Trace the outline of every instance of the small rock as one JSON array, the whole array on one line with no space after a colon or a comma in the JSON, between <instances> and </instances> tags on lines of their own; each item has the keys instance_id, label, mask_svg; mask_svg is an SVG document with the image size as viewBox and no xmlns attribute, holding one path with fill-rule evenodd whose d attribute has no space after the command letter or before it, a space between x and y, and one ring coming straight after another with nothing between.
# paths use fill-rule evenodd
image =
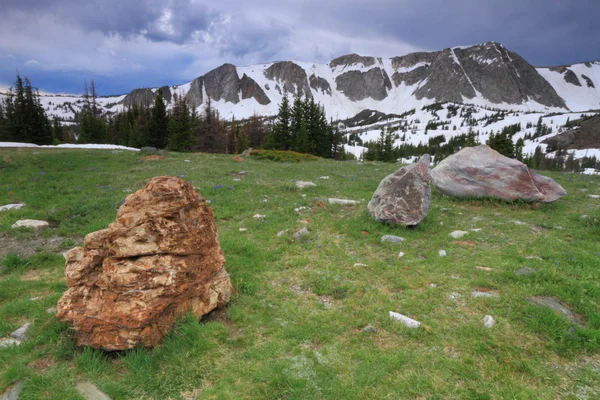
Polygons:
<instances>
[{"instance_id":1,"label":"small rock","mask_svg":"<svg viewBox=\"0 0 600 400\"><path fill-rule=\"evenodd\" d=\"M555 229L560 230L564 230L564 227L560 226L555 226Z\"/></svg>"},{"instance_id":2,"label":"small rock","mask_svg":"<svg viewBox=\"0 0 600 400\"><path fill-rule=\"evenodd\" d=\"M440 250L439 249L438 254L440 257L444 257L447 256L447 252L444 250Z\"/></svg>"},{"instance_id":3,"label":"small rock","mask_svg":"<svg viewBox=\"0 0 600 400\"><path fill-rule=\"evenodd\" d=\"M240 233L241 232L243 232L247 231L247 228L239 228Z\"/></svg>"},{"instance_id":4,"label":"small rock","mask_svg":"<svg viewBox=\"0 0 600 400\"><path fill-rule=\"evenodd\" d=\"M595 199L599 199L600 197L600 195L593 195L592 194L588 195L589 197Z\"/></svg>"},{"instance_id":5,"label":"small rock","mask_svg":"<svg viewBox=\"0 0 600 400\"><path fill-rule=\"evenodd\" d=\"M397 236L391 235L385 235L381 237L381 242L400 243L404 241L406 239Z\"/></svg>"},{"instance_id":6,"label":"small rock","mask_svg":"<svg viewBox=\"0 0 600 400\"><path fill-rule=\"evenodd\" d=\"M429 283L431 284L427 285L431 288L437 288L437 284L433 283Z\"/></svg>"},{"instance_id":7,"label":"small rock","mask_svg":"<svg viewBox=\"0 0 600 400\"><path fill-rule=\"evenodd\" d=\"M543 259L541 257L537 256L526 256L525 258L528 260L533 260L533 259L541 261L543 261Z\"/></svg>"},{"instance_id":8,"label":"small rock","mask_svg":"<svg viewBox=\"0 0 600 400\"><path fill-rule=\"evenodd\" d=\"M510 222L514 223L514 224L519 226L521 225L525 225L527 224L521 221L515 220L514 220Z\"/></svg>"},{"instance_id":9,"label":"small rock","mask_svg":"<svg viewBox=\"0 0 600 400\"><path fill-rule=\"evenodd\" d=\"M315 187L317 186L315 183L306 181L296 181L295 184L297 188L302 189L310 187Z\"/></svg>"},{"instance_id":10,"label":"small rock","mask_svg":"<svg viewBox=\"0 0 600 400\"><path fill-rule=\"evenodd\" d=\"M537 271L538 270L531 268L527 267L523 267L515 271L515 275L520 276L529 276L536 273Z\"/></svg>"},{"instance_id":11,"label":"small rock","mask_svg":"<svg viewBox=\"0 0 600 400\"><path fill-rule=\"evenodd\" d=\"M356 263L355 262L354 267L365 267L368 265L361 263Z\"/></svg>"},{"instance_id":12,"label":"small rock","mask_svg":"<svg viewBox=\"0 0 600 400\"><path fill-rule=\"evenodd\" d=\"M329 198L328 199L329 204L349 205L355 205L361 203L358 201L345 199Z\"/></svg>"},{"instance_id":13,"label":"small rock","mask_svg":"<svg viewBox=\"0 0 600 400\"><path fill-rule=\"evenodd\" d=\"M585 192L589 191L587 190L589 189L580 189L580 191Z\"/></svg>"},{"instance_id":14,"label":"small rock","mask_svg":"<svg viewBox=\"0 0 600 400\"><path fill-rule=\"evenodd\" d=\"M89 382L81 382L76 385L76 389L79 394L86 400L111 400L109 396L99 390L93 383Z\"/></svg>"},{"instance_id":15,"label":"small rock","mask_svg":"<svg viewBox=\"0 0 600 400\"><path fill-rule=\"evenodd\" d=\"M183 161L186 162L188 163L192 161L186 159L186 160Z\"/></svg>"},{"instance_id":16,"label":"small rock","mask_svg":"<svg viewBox=\"0 0 600 400\"><path fill-rule=\"evenodd\" d=\"M19 341L23 341L26 340L26 336L27 332L32 324L33 323L27 323L22 326L10 334L10 337Z\"/></svg>"},{"instance_id":17,"label":"small rock","mask_svg":"<svg viewBox=\"0 0 600 400\"><path fill-rule=\"evenodd\" d=\"M297 208L296 208L293 210L297 213L301 213L303 210L307 210L310 208L302 206Z\"/></svg>"},{"instance_id":18,"label":"small rock","mask_svg":"<svg viewBox=\"0 0 600 400\"><path fill-rule=\"evenodd\" d=\"M38 297L33 297L28 300L32 301L36 301L41 299L45 296L36 296Z\"/></svg>"},{"instance_id":19,"label":"small rock","mask_svg":"<svg viewBox=\"0 0 600 400\"><path fill-rule=\"evenodd\" d=\"M474 229L470 229L470 231L475 232L479 232L483 230L480 228L472 228Z\"/></svg>"},{"instance_id":20,"label":"small rock","mask_svg":"<svg viewBox=\"0 0 600 400\"><path fill-rule=\"evenodd\" d=\"M57 313L57 309L56 307L53 307L46 309L46 313L51 314L55 314Z\"/></svg>"},{"instance_id":21,"label":"small rock","mask_svg":"<svg viewBox=\"0 0 600 400\"><path fill-rule=\"evenodd\" d=\"M496 322L492 316L488 315L486 315L483 320L483 323L486 328L492 328L496 323Z\"/></svg>"},{"instance_id":22,"label":"small rock","mask_svg":"<svg viewBox=\"0 0 600 400\"><path fill-rule=\"evenodd\" d=\"M294 240L298 240L304 236L305 236L311 233L310 232L306 227L303 228L295 232L292 236L292 237Z\"/></svg>"},{"instance_id":23,"label":"small rock","mask_svg":"<svg viewBox=\"0 0 600 400\"><path fill-rule=\"evenodd\" d=\"M237 173L239 174L237 175L244 176L242 175L246 175L249 173L246 171L241 171Z\"/></svg>"},{"instance_id":24,"label":"small rock","mask_svg":"<svg viewBox=\"0 0 600 400\"><path fill-rule=\"evenodd\" d=\"M402 252L399 252L397 257L399 258L399 259L404 257L405 255L405 253L401 251Z\"/></svg>"},{"instance_id":25,"label":"small rock","mask_svg":"<svg viewBox=\"0 0 600 400\"><path fill-rule=\"evenodd\" d=\"M19 398L20 392L21 392L23 388L23 384L22 382L18 382L7 390L0 398L0 400L18 400Z\"/></svg>"},{"instance_id":26,"label":"small rock","mask_svg":"<svg viewBox=\"0 0 600 400\"><path fill-rule=\"evenodd\" d=\"M279 237L283 236L283 235L289 231L289 229L285 229L287 230L282 230L278 232L277 232L276 236Z\"/></svg>"},{"instance_id":27,"label":"small rock","mask_svg":"<svg viewBox=\"0 0 600 400\"><path fill-rule=\"evenodd\" d=\"M458 230L450 233L450 236L455 239L461 238L462 237L468 234L469 232Z\"/></svg>"},{"instance_id":28,"label":"small rock","mask_svg":"<svg viewBox=\"0 0 600 400\"><path fill-rule=\"evenodd\" d=\"M533 305L546 307L556 313L559 313L570 321L578 325L583 325L583 320L569 308L561 302L554 297L540 296L533 296L528 299L528 302Z\"/></svg>"},{"instance_id":29,"label":"small rock","mask_svg":"<svg viewBox=\"0 0 600 400\"><path fill-rule=\"evenodd\" d=\"M366 333L375 333L377 332L376 328L375 328L370 324L368 324L368 325L364 327L361 331L361 332Z\"/></svg>"},{"instance_id":30,"label":"small rock","mask_svg":"<svg viewBox=\"0 0 600 400\"><path fill-rule=\"evenodd\" d=\"M263 203L267 203L268 201L268 199L264 199L260 201Z\"/></svg>"},{"instance_id":31,"label":"small rock","mask_svg":"<svg viewBox=\"0 0 600 400\"><path fill-rule=\"evenodd\" d=\"M17 346L21 344L22 343L18 340L17 340L10 338L0 338L0 348L2 348L12 346Z\"/></svg>"},{"instance_id":32,"label":"small rock","mask_svg":"<svg viewBox=\"0 0 600 400\"><path fill-rule=\"evenodd\" d=\"M0 206L0 212L2 211L13 210L17 210L25 206L25 203L19 203L15 204L10 204L2 206Z\"/></svg>"},{"instance_id":33,"label":"small rock","mask_svg":"<svg viewBox=\"0 0 600 400\"><path fill-rule=\"evenodd\" d=\"M325 180L329 179L329 176L321 176L317 179L323 179Z\"/></svg>"},{"instance_id":34,"label":"small rock","mask_svg":"<svg viewBox=\"0 0 600 400\"><path fill-rule=\"evenodd\" d=\"M18 228L23 227L28 228L32 228L36 230L42 230L49 227L49 223L47 221L26 219L24 220L20 220L16 222L12 225L12 228Z\"/></svg>"},{"instance_id":35,"label":"small rock","mask_svg":"<svg viewBox=\"0 0 600 400\"><path fill-rule=\"evenodd\" d=\"M488 267L480 266L478 266L474 267L478 270L489 272L494 270L493 269Z\"/></svg>"},{"instance_id":36,"label":"small rock","mask_svg":"<svg viewBox=\"0 0 600 400\"><path fill-rule=\"evenodd\" d=\"M238 182L242 180L238 178L233 178L233 181Z\"/></svg>"},{"instance_id":37,"label":"small rock","mask_svg":"<svg viewBox=\"0 0 600 400\"><path fill-rule=\"evenodd\" d=\"M456 292L453 292L448 295L449 300L456 302L462 298L462 296L460 293Z\"/></svg>"},{"instance_id":38,"label":"small rock","mask_svg":"<svg viewBox=\"0 0 600 400\"><path fill-rule=\"evenodd\" d=\"M252 216L254 217L252 218L257 219L263 219L267 216L260 214L256 214Z\"/></svg>"},{"instance_id":39,"label":"small rock","mask_svg":"<svg viewBox=\"0 0 600 400\"><path fill-rule=\"evenodd\" d=\"M418 328L421 324L421 323L404 315L391 311L389 311L389 317L400 322L406 326L410 328Z\"/></svg>"},{"instance_id":40,"label":"small rock","mask_svg":"<svg viewBox=\"0 0 600 400\"><path fill-rule=\"evenodd\" d=\"M499 297L497 293L489 291L482 291L474 290L472 291L471 292L471 297L480 298L480 297L489 298L495 298Z\"/></svg>"}]
</instances>

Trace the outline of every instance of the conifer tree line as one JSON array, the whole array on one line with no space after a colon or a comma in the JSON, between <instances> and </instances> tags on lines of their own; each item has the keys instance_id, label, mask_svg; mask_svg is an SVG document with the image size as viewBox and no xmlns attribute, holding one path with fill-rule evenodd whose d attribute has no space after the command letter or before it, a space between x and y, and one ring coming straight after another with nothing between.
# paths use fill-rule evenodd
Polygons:
<instances>
[{"instance_id":1,"label":"conifer tree line","mask_svg":"<svg viewBox=\"0 0 600 400\"><path fill-rule=\"evenodd\" d=\"M33 88L28 78L22 77L18 74L14 86L10 88L4 99L0 103L0 141L30 143L41 145L47 145L53 143L56 126L60 126L57 121L52 122L48 117L40 101L40 96L38 90Z\"/></svg>"}]
</instances>

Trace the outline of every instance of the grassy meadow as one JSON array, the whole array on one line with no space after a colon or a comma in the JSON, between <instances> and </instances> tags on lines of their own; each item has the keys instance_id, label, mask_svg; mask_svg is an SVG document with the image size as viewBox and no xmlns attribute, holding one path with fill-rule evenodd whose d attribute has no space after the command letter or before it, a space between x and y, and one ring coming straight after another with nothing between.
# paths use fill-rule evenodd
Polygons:
<instances>
[{"instance_id":1,"label":"grassy meadow","mask_svg":"<svg viewBox=\"0 0 600 400\"><path fill-rule=\"evenodd\" d=\"M20 399L79 399L74 384L89 380L115 399L600 399L600 200L588 196L600 193L600 177L545 172L565 187L569 194L553 204L508 203L492 200L452 199L434 192L429 215L414 229L384 225L370 219L365 206L382 178L400 167L393 164L323 160L287 163L250 159L239 163L224 155L170 153L161 161L144 161L140 153L99 150L0 149L0 205L25 202L26 208L0 212L0 337L5 337L26 322L33 322L27 338L19 347L0 348L0 393L18 381L25 383ZM82 243L84 235L110 224L124 198L158 174L178 176L191 182L201 196L211 201L226 262L237 292L228 307L197 321L191 316L181 320L157 348L111 353L74 346L68 327L45 310L54 306L65 288L63 251ZM529 305L529 296L553 296L569 307L585 322L581 327L546 308ZM18 219L44 219L52 226L40 233L10 228ZM420 329L410 329L388 317L391 310L422 322ZM357 206L329 205L328 197L361 200ZM404 243L380 243L383 234L402 236ZM292 232L306 226L311 234L293 242ZM318 187L297 190L294 180L313 181ZM538 271L530 276L517 276L514 272L525 266ZM472 290L491 291L498 297L471 297ZM498 321L491 330L482 325L485 314ZM454 230L470 231L458 240L448 236ZM376 332L362 332L369 323Z\"/></svg>"}]
</instances>

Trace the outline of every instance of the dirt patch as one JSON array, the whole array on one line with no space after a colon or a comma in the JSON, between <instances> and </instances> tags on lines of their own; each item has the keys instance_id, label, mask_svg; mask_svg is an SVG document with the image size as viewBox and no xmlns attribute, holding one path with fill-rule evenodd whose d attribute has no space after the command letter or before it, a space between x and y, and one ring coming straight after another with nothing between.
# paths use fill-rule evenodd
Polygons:
<instances>
[{"instance_id":1,"label":"dirt patch","mask_svg":"<svg viewBox=\"0 0 600 400\"><path fill-rule=\"evenodd\" d=\"M50 368L54 367L57 363L53 360L50 358L40 358L42 359L35 360L26 365L35 371L40 372L44 372Z\"/></svg>"},{"instance_id":2,"label":"dirt patch","mask_svg":"<svg viewBox=\"0 0 600 400\"><path fill-rule=\"evenodd\" d=\"M147 161L148 160L164 160L165 158L164 156L156 155L150 155L142 158L142 159Z\"/></svg>"},{"instance_id":3,"label":"dirt patch","mask_svg":"<svg viewBox=\"0 0 600 400\"><path fill-rule=\"evenodd\" d=\"M0 258L10 254L14 254L22 258L26 258L43 251L53 253L57 253L68 250L71 246L65 248L61 245L66 238L59 236L53 236L48 238L39 236L35 236L24 238L18 238L5 234L0 234ZM74 243L80 243L84 240L81 238L73 238L70 240Z\"/></svg>"}]
</instances>

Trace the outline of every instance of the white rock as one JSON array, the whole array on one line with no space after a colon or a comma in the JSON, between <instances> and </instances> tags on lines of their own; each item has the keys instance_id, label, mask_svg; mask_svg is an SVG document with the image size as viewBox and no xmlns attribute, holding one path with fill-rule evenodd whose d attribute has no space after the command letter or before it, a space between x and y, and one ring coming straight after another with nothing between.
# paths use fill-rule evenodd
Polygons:
<instances>
[{"instance_id":1,"label":"white rock","mask_svg":"<svg viewBox=\"0 0 600 400\"><path fill-rule=\"evenodd\" d=\"M51 314L55 314L57 313L57 309L56 307L53 307L46 309L46 313Z\"/></svg>"},{"instance_id":2,"label":"white rock","mask_svg":"<svg viewBox=\"0 0 600 400\"><path fill-rule=\"evenodd\" d=\"M400 322L406 326L410 328L418 328L421 324L421 323L404 315L391 311L389 311L389 317Z\"/></svg>"},{"instance_id":3,"label":"white rock","mask_svg":"<svg viewBox=\"0 0 600 400\"><path fill-rule=\"evenodd\" d=\"M588 195L589 197L595 199L599 199L600 197L600 195L593 195L592 194Z\"/></svg>"},{"instance_id":4,"label":"white rock","mask_svg":"<svg viewBox=\"0 0 600 400\"><path fill-rule=\"evenodd\" d=\"M437 284L433 283L430 283L429 286L431 288L437 288Z\"/></svg>"},{"instance_id":5,"label":"white rock","mask_svg":"<svg viewBox=\"0 0 600 400\"><path fill-rule=\"evenodd\" d=\"M512 220L514 221L510 221L516 225L525 225L527 224L521 221L516 220Z\"/></svg>"},{"instance_id":6,"label":"white rock","mask_svg":"<svg viewBox=\"0 0 600 400\"><path fill-rule=\"evenodd\" d=\"M256 214L252 216L254 217L252 218L257 219L263 219L267 216L260 214Z\"/></svg>"},{"instance_id":7,"label":"white rock","mask_svg":"<svg viewBox=\"0 0 600 400\"><path fill-rule=\"evenodd\" d=\"M365 267L368 265L361 263L356 263L355 262L354 267Z\"/></svg>"},{"instance_id":8,"label":"white rock","mask_svg":"<svg viewBox=\"0 0 600 400\"><path fill-rule=\"evenodd\" d=\"M404 241L405 239L401 237L392 235L385 235L381 237L381 242L400 243Z\"/></svg>"},{"instance_id":9,"label":"white rock","mask_svg":"<svg viewBox=\"0 0 600 400\"><path fill-rule=\"evenodd\" d=\"M239 228L239 231L243 232L247 231L247 228Z\"/></svg>"},{"instance_id":10,"label":"white rock","mask_svg":"<svg viewBox=\"0 0 600 400\"><path fill-rule=\"evenodd\" d=\"M268 201L268 199L264 199L260 201L263 203L267 203Z\"/></svg>"},{"instance_id":11,"label":"white rock","mask_svg":"<svg viewBox=\"0 0 600 400\"><path fill-rule=\"evenodd\" d=\"M188 160L184 160L184 162L188 162L188 163L192 161Z\"/></svg>"},{"instance_id":12,"label":"white rock","mask_svg":"<svg viewBox=\"0 0 600 400\"><path fill-rule=\"evenodd\" d=\"M25 203L18 203L14 204L10 204L2 206L0 206L0 212L2 211L13 210L17 210L25 206Z\"/></svg>"},{"instance_id":13,"label":"white rock","mask_svg":"<svg viewBox=\"0 0 600 400\"><path fill-rule=\"evenodd\" d=\"M322 179L326 180L329 179L329 176L322 176L317 179Z\"/></svg>"},{"instance_id":14,"label":"white rock","mask_svg":"<svg viewBox=\"0 0 600 400\"><path fill-rule=\"evenodd\" d=\"M278 232L277 232L276 236L279 237L283 236L283 235L289 231L289 229L285 229L287 230L282 230Z\"/></svg>"},{"instance_id":15,"label":"white rock","mask_svg":"<svg viewBox=\"0 0 600 400\"><path fill-rule=\"evenodd\" d=\"M469 232L458 230L451 232L450 235L452 238L457 239L462 237L468 234Z\"/></svg>"},{"instance_id":16,"label":"white rock","mask_svg":"<svg viewBox=\"0 0 600 400\"><path fill-rule=\"evenodd\" d=\"M233 178L233 181L238 182L242 180L238 178Z\"/></svg>"},{"instance_id":17,"label":"white rock","mask_svg":"<svg viewBox=\"0 0 600 400\"><path fill-rule=\"evenodd\" d=\"M399 258L399 259L404 257L405 255L405 253L401 251L402 252L399 252L397 257Z\"/></svg>"},{"instance_id":18,"label":"white rock","mask_svg":"<svg viewBox=\"0 0 600 400\"><path fill-rule=\"evenodd\" d=\"M18 382L18 383L14 385L8 390L0 397L0 400L18 400L24 385L23 382Z\"/></svg>"},{"instance_id":19,"label":"white rock","mask_svg":"<svg viewBox=\"0 0 600 400\"><path fill-rule=\"evenodd\" d=\"M22 326L10 334L11 338L19 341L23 341L26 340L27 336L27 332L32 324L33 323L27 323Z\"/></svg>"},{"instance_id":20,"label":"white rock","mask_svg":"<svg viewBox=\"0 0 600 400\"><path fill-rule=\"evenodd\" d=\"M439 249L438 254L440 257L444 257L447 256L447 252L444 250L440 250Z\"/></svg>"},{"instance_id":21,"label":"white rock","mask_svg":"<svg viewBox=\"0 0 600 400\"><path fill-rule=\"evenodd\" d=\"M302 189L310 187L315 187L317 186L315 183L306 181L296 181L295 184L297 188Z\"/></svg>"},{"instance_id":22,"label":"white rock","mask_svg":"<svg viewBox=\"0 0 600 400\"><path fill-rule=\"evenodd\" d=\"M328 198L329 205L330 204L349 205L353 205L358 204L361 202L360 201L344 199L330 198Z\"/></svg>"},{"instance_id":23,"label":"white rock","mask_svg":"<svg viewBox=\"0 0 600 400\"><path fill-rule=\"evenodd\" d=\"M477 298L483 297L486 298L494 298L499 297L497 293L493 292L485 292L479 291L473 290L475 291L471 291L471 296Z\"/></svg>"},{"instance_id":24,"label":"white rock","mask_svg":"<svg viewBox=\"0 0 600 400\"><path fill-rule=\"evenodd\" d=\"M12 346L17 346L21 344L22 343L18 340L17 340L10 338L0 338L0 348L2 348Z\"/></svg>"},{"instance_id":25,"label":"white rock","mask_svg":"<svg viewBox=\"0 0 600 400\"><path fill-rule=\"evenodd\" d=\"M470 229L470 231L475 232L479 232L483 230L480 228L472 228L474 229Z\"/></svg>"},{"instance_id":26,"label":"white rock","mask_svg":"<svg viewBox=\"0 0 600 400\"><path fill-rule=\"evenodd\" d=\"M492 316L488 315L486 315L483 320L483 323L486 328L492 328L496 323L496 322Z\"/></svg>"},{"instance_id":27,"label":"white rock","mask_svg":"<svg viewBox=\"0 0 600 400\"><path fill-rule=\"evenodd\" d=\"M34 220L26 219L24 220L20 220L16 222L12 225L12 228L17 228L21 227L32 228L37 230L41 230L49 227L49 223L45 221L39 220Z\"/></svg>"},{"instance_id":28,"label":"white rock","mask_svg":"<svg viewBox=\"0 0 600 400\"><path fill-rule=\"evenodd\" d=\"M294 240L298 240L307 235L310 234L310 231L305 227L297 231L292 235L292 237Z\"/></svg>"},{"instance_id":29,"label":"white rock","mask_svg":"<svg viewBox=\"0 0 600 400\"><path fill-rule=\"evenodd\" d=\"M297 213L301 213L304 210L310 209L307 207L302 206L297 208L296 208L293 210Z\"/></svg>"}]
</instances>

